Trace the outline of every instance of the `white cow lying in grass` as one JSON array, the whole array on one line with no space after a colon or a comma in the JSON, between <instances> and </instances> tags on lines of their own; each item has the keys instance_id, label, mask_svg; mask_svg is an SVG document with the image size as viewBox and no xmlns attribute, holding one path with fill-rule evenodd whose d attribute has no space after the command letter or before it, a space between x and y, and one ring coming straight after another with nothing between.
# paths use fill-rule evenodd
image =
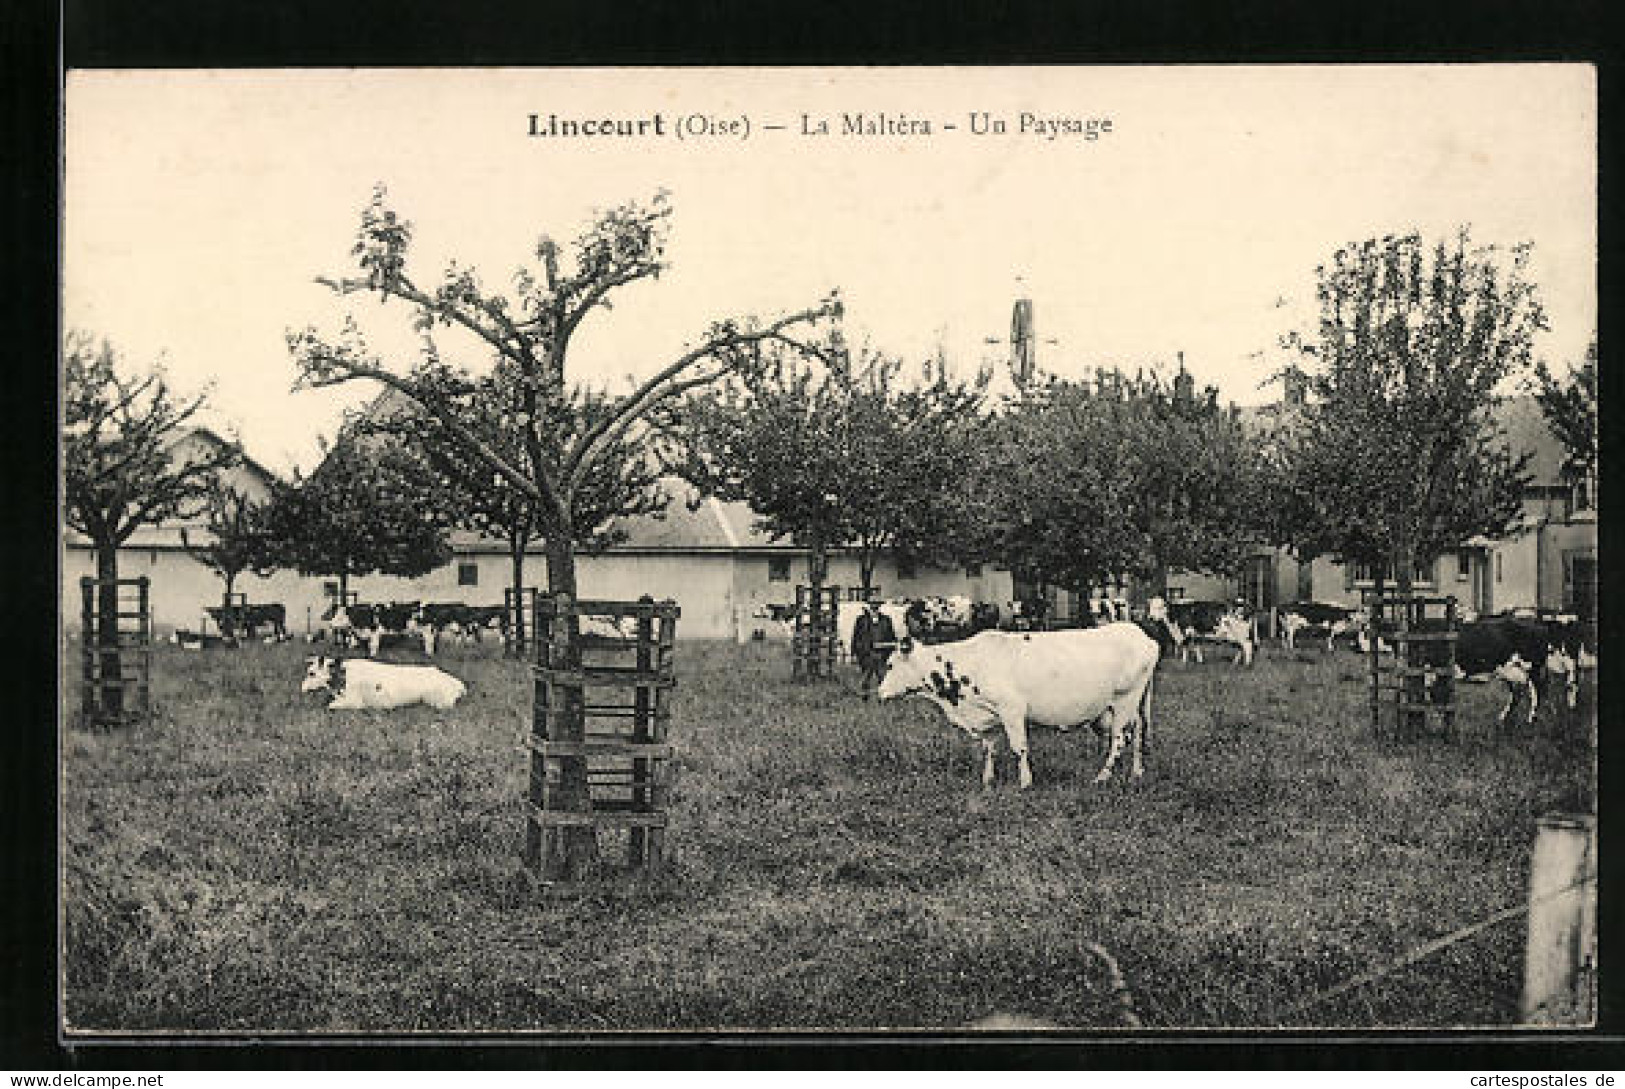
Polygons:
<instances>
[{"instance_id":1,"label":"white cow lying in grass","mask_svg":"<svg viewBox=\"0 0 1625 1089\"><path fill-rule=\"evenodd\" d=\"M307 669L301 692L330 691L336 694L327 709L391 709L422 703L441 710L450 709L467 692L463 682L436 667L388 663L366 659L317 656L307 658Z\"/></svg>"}]
</instances>

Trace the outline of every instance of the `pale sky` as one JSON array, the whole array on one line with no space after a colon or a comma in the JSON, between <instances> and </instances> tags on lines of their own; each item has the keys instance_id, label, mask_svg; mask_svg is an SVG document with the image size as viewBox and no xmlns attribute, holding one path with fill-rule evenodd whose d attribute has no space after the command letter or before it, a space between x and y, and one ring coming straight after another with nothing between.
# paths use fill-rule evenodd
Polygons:
<instances>
[{"instance_id":1,"label":"pale sky","mask_svg":"<svg viewBox=\"0 0 1625 1089\"><path fill-rule=\"evenodd\" d=\"M1346 242L1414 228L1435 239L1469 223L1478 242L1535 243L1533 270L1552 324L1536 351L1557 366L1578 359L1596 327L1595 72L1582 64L1441 66L522 70L518 69L69 72L65 118L64 325L110 338L134 364L161 358L180 387L213 386L214 418L271 468L308 467L345 406L370 397L376 386L290 393L295 375L283 333L307 325L334 330L348 305L381 347L410 347L405 307L333 298L313 277L346 274L359 213L378 181L416 230L410 269L430 285L451 258L478 268L487 287L505 288L544 231L564 243L587 224L591 210L669 190L674 211L666 275L623 291L578 333L571 375L603 384L653 372L718 318L799 310L838 287L846 301L848 338L914 360L943 348L956 369L1005 353L1013 299L1033 299L1041 369L1069 376L1101 363L1171 367L1179 350L1195 377L1243 404L1263 401L1278 334L1311 317L1315 267ZM550 138L527 135L531 114L580 119L663 119L662 136ZM1094 141L1019 132L1023 110L1039 118L1111 119L1112 132ZM857 113L930 123L929 136L842 136L842 116ZM673 125L696 114L750 125L748 137L675 138ZM972 134L973 114L1006 122L1005 134ZM801 136L802 116L828 120L831 136ZM486 359L447 338L447 353L482 368Z\"/></svg>"}]
</instances>

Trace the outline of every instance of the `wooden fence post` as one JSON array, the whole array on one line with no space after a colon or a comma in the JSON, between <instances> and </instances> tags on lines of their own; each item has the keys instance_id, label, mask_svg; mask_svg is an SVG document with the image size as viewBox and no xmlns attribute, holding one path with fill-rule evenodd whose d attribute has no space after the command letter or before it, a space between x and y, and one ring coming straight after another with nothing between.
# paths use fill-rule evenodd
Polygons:
<instances>
[{"instance_id":1,"label":"wooden fence post","mask_svg":"<svg viewBox=\"0 0 1625 1089\"><path fill-rule=\"evenodd\" d=\"M1530 904L1520 1019L1523 1023L1576 1024L1593 1021L1591 977L1596 951L1595 908L1595 819L1589 816L1553 815L1538 819L1531 864Z\"/></svg>"}]
</instances>

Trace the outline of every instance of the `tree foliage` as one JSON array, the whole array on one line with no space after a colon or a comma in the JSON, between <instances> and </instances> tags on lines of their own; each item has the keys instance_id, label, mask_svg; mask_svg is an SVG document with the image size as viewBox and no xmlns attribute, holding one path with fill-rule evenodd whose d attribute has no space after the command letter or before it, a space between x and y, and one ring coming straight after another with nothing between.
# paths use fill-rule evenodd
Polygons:
<instances>
[{"instance_id":1,"label":"tree foliage","mask_svg":"<svg viewBox=\"0 0 1625 1089\"><path fill-rule=\"evenodd\" d=\"M1564 377L1555 376L1543 361L1536 365L1532 386L1535 397L1547 424L1563 445L1566 453L1563 471L1564 477L1579 487L1582 507L1595 505L1597 490L1598 453L1597 348L1594 340L1587 348L1584 359Z\"/></svg>"},{"instance_id":2,"label":"tree foliage","mask_svg":"<svg viewBox=\"0 0 1625 1089\"><path fill-rule=\"evenodd\" d=\"M1300 523L1289 530L1302 554L1328 552L1391 570L1405 590L1417 565L1477 534L1503 535L1518 517L1528 458L1511 453L1492 418L1502 384L1528 366L1533 334L1546 325L1535 287L1526 277L1529 246L1506 250L1474 244L1465 228L1452 241L1428 245L1416 234L1363 241L1343 248L1317 270L1320 319L1315 334L1288 336L1287 344L1304 352L1309 372L1309 397L1288 450L1290 491L1302 508Z\"/></svg>"},{"instance_id":3,"label":"tree foliage","mask_svg":"<svg viewBox=\"0 0 1625 1089\"><path fill-rule=\"evenodd\" d=\"M276 543L272 535L268 503L255 502L244 492L217 478L209 488L206 511L208 540L194 543L182 528L182 543L192 557L222 578L226 594L232 593L237 578L246 571L265 578L279 567Z\"/></svg>"},{"instance_id":4,"label":"tree foliage","mask_svg":"<svg viewBox=\"0 0 1625 1089\"><path fill-rule=\"evenodd\" d=\"M564 366L573 336L587 316L608 305L611 292L642 280L657 278L663 268L669 207L661 194L648 207L632 202L601 214L575 242L568 261L557 243L543 235L534 251L541 268L523 268L514 276L512 297L486 290L474 271L452 262L436 286L423 286L407 269L412 226L387 207L381 186L365 211L353 252L361 276L319 280L341 295L370 292L406 305L428 348L405 374L370 352L353 321L334 339L308 329L288 334L302 385L321 386L371 378L414 399L468 455L535 504L550 548L549 581L554 591L574 594L573 542L588 531L575 511L591 476L612 462L612 451L636 433L649 411L665 400L712 381L754 357L753 347L765 341L792 343L789 330L836 312L833 301L758 326L733 320L714 323L700 343L682 353L630 393L618 398L582 399L567 378ZM431 336L438 328L458 328L512 368L501 408L524 453L523 461L504 454L490 432L478 432L458 414L452 395L469 387L469 376L443 362Z\"/></svg>"},{"instance_id":5,"label":"tree foliage","mask_svg":"<svg viewBox=\"0 0 1625 1089\"><path fill-rule=\"evenodd\" d=\"M863 586L870 589L878 556L887 549L929 559L941 554L950 512L941 499L964 468L986 381L960 382L928 366L914 382L905 382L901 360L865 351L856 359L835 340L815 360L795 351L769 350L760 366L745 368L720 385L691 396L664 417L665 444L672 469L705 494L748 503L758 514L760 529L775 539L788 539L812 551L814 584L822 584L829 549L849 545L857 552Z\"/></svg>"},{"instance_id":6,"label":"tree foliage","mask_svg":"<svg viewBox=\"0 0 1625 1089\"><path fill-rule=\"evenodd\" d=\"M207 503L217 474L240 463L240 452L233 444L198 448L182 457L175 446L187 433L187 425L207 402L204 394L183 398L174 392L160 369L136 376L123 375L120 357L109 342L78 333L69 336L64 359L63 412L64 517L68 525L89 537L98 551L115 550L139 527L194 515Z\"/></svg>"},{"instance_id":7,"label":"tree foliage","mask_svg":"<svg viewBox=\"0 0 1625 1089\"><path fill-rule=\"evenodd\" d=\"M269 530L281 561L306 575L336 576L344 592L351 577L377 573L405 577L421 576L448 562L452 554L447 537L451 509L421 460L400 441L346 429L330 447L324 445L322 461L308 477L297 474L292 484L279 490L268 511Z\"/></svg>"},{"instance_id":8,"label":"tree foliage","mask_svg":"<svg viewBox=\"0 0 1625 1089\"><path fill-rule=\"evenodd\" d=\"M76 332L68 337L63 360L63 509L65 524L90 538L96 556L98 667L103 677L120 677L122 669L119 641L118 548L141 526L193 515L202 506L217 475L238 463L241 453L232 444L200 444L183 453L180 445L189 423L205 404L205 396L181 397L172 390L160 369L132 377L122 373L122 360L109 342ZM101 689L101 712L109 723L123 721L122 689L113 686Z\"/></svg>"},{"instance_id":9,"label":"tree foliage","mask_svg":"<svg viewBox=\"0 0 1625 1089\"><path fill-rule=\"evenodd\" d=\"M1213 389L1196 395L1183 378L1170 383L1153 374L1100 369L1088 379L1035 385L990 423L966 481L959 524L982 537L976 547L1000 559L1023 580L1048 582L1083 590L1129 577L1160 583L1169 568L1231 572L1259 539L1250 441L1235 415L1220 405Z\"/></svg>"}]
</instances>

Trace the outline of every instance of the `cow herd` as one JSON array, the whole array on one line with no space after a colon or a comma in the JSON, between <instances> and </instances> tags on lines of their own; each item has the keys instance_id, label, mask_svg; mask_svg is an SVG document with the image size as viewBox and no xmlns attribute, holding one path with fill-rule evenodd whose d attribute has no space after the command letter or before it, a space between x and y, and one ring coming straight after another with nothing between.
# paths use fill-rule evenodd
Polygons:
<instances>
[{"instance_id":1,"label":"cow herd","mask_svg":"<svg viewBox=\"0 0 1625 1089\"><path fill-rule=\"evenodd\" d=\"M1097 604L1080 630L1024 631L982 614L983 627L969 622L975 607L962 606L948 613L925 602L843 603L839 628L866 693L872 682L880 700L920 695L940 707L948 720L982 742L984 749L983 782L992 783L994 741L1001 730L1018 762L1022 787L1032 783L1026 735L1029 724L1067 728L1089 725L1110 739L1110 749L1096 781L1108 779L1126 747L1131 753L1131 775L1141 775L1150 722L1151 692L1156 665L1177 653L1182 661L1201 663L1203 644L1231 646L1236 667L1251 666L1259 647L1259 620L1242 605L1218 602L1166 602L1154 596L1141 614L1113 601ZM1503 726L1518 697L1525 694L1531 723L1543 689L1554 679L1563 682L1566 707L1576 707L1580 669L1596 660L1575 616L1503 615L1467 618L1457 629L1453 650L1446 641L1423 642L1408 664L1425 667L1424 690L1436 702L1450 699L1449 686L1459 678L1495 678L1507 684L1507 699L1496 721ZM1384 623L1375 633L1363 611L1322 602L1283 606L1274 617L1284 647L1295 654L1300 636L1324 637L1326 654L1344 637L1365 654L1376 637L1380 653L1390 653L1393 634ZM1418 630L1444 626L1440 621L1423 623Z\"/></svg>"},{"instance_id":2,"label":"cow herd","mask_svg":"<svg viewBox=\"0 0 1625 1089\"><path fill-rule=\"evenodd\" d=\"M1042 611L1010 603L1000 608L959 596L921 599L838 603L835 624L838 647L860 670L860 688L884 701L915 695L927 699L983 746L983 785L993 784L996 741L1002 736L1017 761L1022 788L1033 783L1027 732L1030 726L1093 729L1110 743L1095 782L1109 780L1126 752L1131 777L1142 776L1150 737L1152 693L1157 665L1169 659L1202 664L1204 646L1230 648L1235 668L1252 666L1260 649L1260 618L1238 603L1149 600L1141 610L1121 601L1097 601L1078 627L1048 631ZM1596 660L1576 618L1510 614L1468 618L1457 627L1451 664L1444 641L1423 642L1407 664L1427 666L1424 689L1435 700L1449 699L1449 685L1459 678L1497 678L1507 685L1507 700L1496 720L1503 725L1520 695L1525 697L1532 722L1544 688L1554 679L1562 680L1567 707L1576 706L1579 671ZM332 692L331 709L398 707L416 703L448 709L466 692L463 682L432 666L388 663L353 657L318 656L308 659L303 690ZM442 636L477 642L482 631L501 631L506 621L502 607L412 604L333 606L316 637L377 654L386 635L418 639L429 656ZM1373 637L1384 653L1395 634L1354 608L1311 602L1282 606L1272 618L1283 648L1296 657L1302 639L1330 655L1341 639L1368 653ZM585 639L622 639L628 633L608 619L582 617ZM246 615L231 618L251 632Z\"/></svg>"}]
</instances>

